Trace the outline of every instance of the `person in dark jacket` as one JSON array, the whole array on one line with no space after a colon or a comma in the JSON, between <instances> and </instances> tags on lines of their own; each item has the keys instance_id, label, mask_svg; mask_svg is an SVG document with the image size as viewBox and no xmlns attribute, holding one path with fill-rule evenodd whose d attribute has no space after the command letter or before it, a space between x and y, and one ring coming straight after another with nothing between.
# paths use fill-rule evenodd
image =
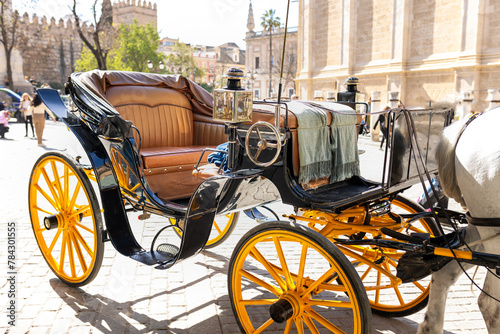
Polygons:
<instances>
[{"instance_id":1,"label":"person in dark jacket","mask_svg":"<svg viewBox=\"0 0 500 334\"><path fill-rule=\"evenodd\" d=\"M387 139L387 143L389 142L388 139L388 128L386 122L387 124L387 113L381 113L378 118L375 124L374 125L373 129L376 129L380 122L380 129L382 134L382 138L380 146L380 150L384 149L383 148L384 141ZM385 111L392 109L388 106L387 105L384 109L384 111Z\"/></svg>"}]
</instances>

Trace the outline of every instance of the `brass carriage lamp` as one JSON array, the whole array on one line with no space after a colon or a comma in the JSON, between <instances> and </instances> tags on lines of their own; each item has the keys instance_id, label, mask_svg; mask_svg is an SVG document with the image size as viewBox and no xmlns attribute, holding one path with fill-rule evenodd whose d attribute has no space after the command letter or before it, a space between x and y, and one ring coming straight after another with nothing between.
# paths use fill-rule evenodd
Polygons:
<instances>
[{"instance_id":1,"label":"brass carriage lamp","mask_svg":"<svg viewBox=\"0 0 500 334\"><path fill-rule=\"evenodd\" d=\"M252 114L253 96L252 91L249 91L242 88L241 80L245 77L243 71L237 68L230 68L223 77L227 79L227 84L224 88L214 90L213 120L216 120L228 123L240 123L250 121L252 120Z\"/></svg>"}]
</instances>

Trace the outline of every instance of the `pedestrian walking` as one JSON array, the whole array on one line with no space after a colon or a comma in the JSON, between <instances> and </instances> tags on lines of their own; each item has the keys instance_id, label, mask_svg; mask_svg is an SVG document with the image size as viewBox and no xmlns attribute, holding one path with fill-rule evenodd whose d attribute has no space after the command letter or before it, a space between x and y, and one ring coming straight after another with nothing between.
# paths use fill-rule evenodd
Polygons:
<instances>
[{"instance_id":1,"label":"pedestrian walking","mask_svg":"<svg viewBox=\"0 0 500 334\"><path fill-rule=\"evenodd\" d=\"M375 124L374 125L373 129L376 129L377 126L380 122L380 129L382 134L382 138L380 146L380 150L384 149L383 148L384 141L387 139L387 144L389 143L388 136L388 129L386 123L387 112L386 114L385 112L380 114ZM392 109L388 105L382 110L385 111Z\"/></svg>"},{"instance_id":2,"label":"pedestrian walking","mask_svg":"<svg viewBox=\"0 0 500 334\"><path fill-rule=\"evenodd\" d=\"M26 93L23 93L22 96L20 104L20 110L23 114L25 121L25 126L26 132L25 137L28 137L28 124L30 124L33 139L35 136L33 122L33 118L31 108L31 103L32 101L30 95Z\"/></svg>"},{"instance_id":3,"label":"pedestrian walking","mask_svg":"<svg viewBox=\"0 0 500 334\"><path fill-rule=\"evenodd\" d=\"M56 118L50 109L47 108L37 93L35 93L32 100L31 107L31 111L33 116L33 120L36 132L38 142L38 146L43 147L47 146L42 142L43 133L45 125L45 112L49 113L49 116L53 118L54 122L56 122Z\"/></svg>"},{"instance_id":4,"label":"pedestrian walking","mask_svg":"<svg viewBox=\"0 0 500 334\"><path fill-rule=\"evenodd\" d=\"M10 119L10 114L8 110L5 110L5 106L4 103L0 102L0 138L5 138L5 133L9 131L8 123L9 117Z\"/></svg>"}]
</instances>

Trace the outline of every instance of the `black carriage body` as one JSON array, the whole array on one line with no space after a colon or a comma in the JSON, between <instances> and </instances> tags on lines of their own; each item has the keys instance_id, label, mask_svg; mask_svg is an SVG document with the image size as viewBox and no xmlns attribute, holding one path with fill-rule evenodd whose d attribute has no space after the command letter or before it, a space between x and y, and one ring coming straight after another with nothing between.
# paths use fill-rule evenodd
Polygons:
<instances>
[{"instance_id":1,"label":"black carriage body","mask_svg":"<svg viewBox=\"0 0 500 334\"><path fill-rule=\"evenodd\" d=\"M386 173L382 183L374 183L357 176L306 191L298 181L294 165L297 154L294 144L296 133L289 123L290 112L286 103L280 106L283 120L281 130L284 139L283 148L276 162L268 167L258 167L247 157L244 146L248 124L239 125L237 132L238 143L230 156L234 157L233 170L209 178L200 183L188 201L165 201L158 197L151 189L146 179L139 151L140 145L130 124L121 119L118 112L98 94L85 86L79 75L72 75L68 84L67 89L76 107L68 111L55 90L39 90L40 95L48 107L63 119L82 144L91 162L100 191L107 233L115 248L122 254L146 264L166 268L201 251L207 242L215 215L238 211L279 200L296 207L318 209L332 212L350 206L379 199L418 182L414 160L410 153L414 145L412 141L407 119L401 111L390 112L392 151L386 151ZM131 231L124 204L124 200L134 208L184 221L183 234L180 250L175 256L166 257L153 251L147 251L138 244ZM415 128L418 132L419 144L424 151L427 168L436 169L432 158L437 136L450 121L450 110L418 111L415 115ZM265 119L273 123L275 106L271 103L256 106ZM265 160L273 156L273 150L263 152L261 158ZM164 77L148 74L146 78L152 78L157 82L162 82ZM96 72L103 80L107 80L106 73ZM264 132L263 137L272 136ZM250 141L258 140L251 136Z\"/></svg>"}]
</instances>

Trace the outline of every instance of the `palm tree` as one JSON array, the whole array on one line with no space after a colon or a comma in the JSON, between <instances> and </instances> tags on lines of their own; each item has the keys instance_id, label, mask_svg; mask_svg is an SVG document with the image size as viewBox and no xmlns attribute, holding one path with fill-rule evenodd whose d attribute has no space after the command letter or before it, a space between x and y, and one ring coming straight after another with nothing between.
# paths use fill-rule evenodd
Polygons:
<instances>
[{"instance_id":1,"label":"palm tree","mask_svg":"<svg viewBox=\"0 0 500 334\"><path fill-rule=\"evenodd\" d=\"M274 29L280 27L280 18L275 16L275 9L268 9L261 17L261 25L265 31L269 32L270 41L269 56L269 98L271 95L272 87L271 83L272 79L272 33Z\"/></svg>"}]
</instances>

